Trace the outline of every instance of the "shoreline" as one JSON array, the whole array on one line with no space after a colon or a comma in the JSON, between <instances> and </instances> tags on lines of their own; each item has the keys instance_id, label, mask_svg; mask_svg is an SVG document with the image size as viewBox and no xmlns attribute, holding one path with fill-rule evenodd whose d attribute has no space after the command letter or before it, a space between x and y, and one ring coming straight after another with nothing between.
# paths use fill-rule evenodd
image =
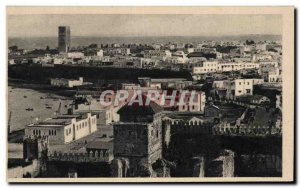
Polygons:
<instances>
[{"instance_id":1,"label":"shoreline","mask_svg":"<svg viewBox=\"0 0 300 188\"><path fill-rule=\"evenodd\" d=\"M61 97L65 97L69 99L76 94L77 91L75 89L59 88L54 88L53 86L46 84L36 83L33 81L31 81L19 79L8 78L7 83L7 87L18 88L27 89L31 89L42 93L53 94L57 95Z\"/></svg>"}]
</instances>

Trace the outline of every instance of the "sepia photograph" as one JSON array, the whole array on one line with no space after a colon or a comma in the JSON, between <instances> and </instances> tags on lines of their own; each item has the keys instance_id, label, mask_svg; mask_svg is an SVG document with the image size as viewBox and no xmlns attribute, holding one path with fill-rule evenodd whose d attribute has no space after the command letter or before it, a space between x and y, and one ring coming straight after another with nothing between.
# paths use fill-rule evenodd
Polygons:
<instances>
[{"instance_id":1,"label":"sepia photograph","mask_svg":"<svg viewBox=\"0 0 300 188\"><path fill-rule=\"evenodd\" d=\"M125 183L192 182L294 182L294 65L294 7L94 7L50 7L8 6L6 10L7 64L7 89L6 94L7 114L7 182L56 182L121 182Z\"/></svg>"}]
</instances>

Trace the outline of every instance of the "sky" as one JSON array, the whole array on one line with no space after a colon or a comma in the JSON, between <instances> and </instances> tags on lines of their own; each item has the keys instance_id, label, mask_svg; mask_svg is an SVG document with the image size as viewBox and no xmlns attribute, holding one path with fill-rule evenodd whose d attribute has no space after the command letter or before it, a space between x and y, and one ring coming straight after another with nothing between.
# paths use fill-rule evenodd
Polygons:
<instances>
[{"instance_id":1,"label":"sky","mask_svg":"<svg viewBox=\"0 0 300 188\"><path fill-rule=\"evenodd\" d=\"M131 36L229 36L254 34L269 35L282 35L282 20L281 15L206 15L144 15L88 15L52 15L47 14L43 15L7 15L7 27L8 37L52 37L57 36L58 31L58 26L67 25L71 27L71 36L122 36L126 37Z\"/></svg>"}]
</instances>

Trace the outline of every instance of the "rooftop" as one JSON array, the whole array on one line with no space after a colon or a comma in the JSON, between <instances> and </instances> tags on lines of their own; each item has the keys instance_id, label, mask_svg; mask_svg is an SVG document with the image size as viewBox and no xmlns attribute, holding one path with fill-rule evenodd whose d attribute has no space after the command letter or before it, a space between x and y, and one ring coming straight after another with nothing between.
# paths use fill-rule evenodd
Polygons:
<instances>
[{"instance_id":1,"label":"rooftop","mask_svg":"<svg viewBox=\"0 0 300 188\"><path fill-rule=\"evenodd\" d=\"M79 139L67 144L55 145L50 145L48 149L49 153L59 152L64 153L85 153L86 151L86 149L98 148L99 149L105 149L109 148L112 152L113 146L113 139L111 138L103 138L102 135L104 133L99 130L85 137Z\"/></svg>"},{"instance_id":2,"label":"rooftop","mask_svg":"<svg viewBox=\"0 0 300 188\"><path fill-rule=\"evenodd\" d=\"M195 112L173 112L165 116L173 119L178 119L189 120L193 118L204 119L203 113Z\"/></svg>"},{"instance_id":3,"label":"rooftop","mask_svg":"<svg viewBox=\"0 0 300 188\"><path fill-rule=\"evenodd\" d=\"M73 118L74 119L75 117L76 121L81 121L79 120L85 119L87 118L87 114L75 114L73 115L62 115L51 118L46 119L40 122L34 123L27 126L32 127L58 127L65 126L71 124Z\"/></svg>"}]
</instances>

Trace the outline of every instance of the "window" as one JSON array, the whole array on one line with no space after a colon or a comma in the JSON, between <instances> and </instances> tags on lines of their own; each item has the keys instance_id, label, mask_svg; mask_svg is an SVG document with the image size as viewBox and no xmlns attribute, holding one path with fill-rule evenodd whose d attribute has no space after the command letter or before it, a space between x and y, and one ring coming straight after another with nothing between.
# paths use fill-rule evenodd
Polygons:
<instances>
[{"instance_id":1,"label":"window","mask_svg":"<svg viewBox=\"0 0 300 188\"><path fill-rule=\"evenodd\" d=\"M68 130L66 130L66 136L68 136Z\"/></svg>"},{"instance_id":2,"label":"window","mask_svg":"<svg viewBox=\"0 0 300 188\"><path fill-rule=\"evenodd\" d=\"M239 85L241 85L241 82L239 82Z\"/></svg>"},{"instance_id":3,"label":"window","mask_svg":"<svg viewBox=\"0 0 300 188\"><path fill-rule=\"evenodd\" d=\"M250 89L246 89L247 94L250 94L251 92L251 90Z\"/></svg>"},{"instance_id":4,"label":"window","mask_svg":"<svg viewBox=\"0 0 300 188\"><path fill-rule=\"evenodd\" d=\"M51 135L51 130L49 130L49 135Z\"/></svg>"},{"instance_id":5,"label":"window","mask_svg":"<svg viewBox=\"0 0 300 188\"><path fill-rule=\"evenodd\" d=\"M240 93L243 91L239 90L237 91Z\"/></svg>"},{"instance_id":6,"label":"window","mask_svg":"<svg viewBox=\"0 0 300 188\"><path fill-rule=\"evenodd\" d=\"M247 82L248 85L251 85L249 84L251 83Z\"/></svg>"}]
</instances>

